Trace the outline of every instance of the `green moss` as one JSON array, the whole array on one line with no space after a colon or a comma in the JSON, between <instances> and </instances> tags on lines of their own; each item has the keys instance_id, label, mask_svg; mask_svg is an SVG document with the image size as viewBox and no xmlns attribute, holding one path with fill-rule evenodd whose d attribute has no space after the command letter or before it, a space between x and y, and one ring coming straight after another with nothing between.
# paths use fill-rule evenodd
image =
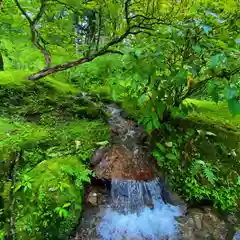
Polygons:
<instances>
[{"instance_id":1,"label":"green moss","mask_svg":"<svg viewBox=\"0 0 240 240\"><path fill-rule=\"evenodd\" d=\"M61 145L65 145L70 147L68 148L72 148L72 147L76 148L76 141L78 142L77 153L80 158L85 161L89 160L90 157L94 149L97 145L95 143L108 140L108 136L109 132L108 127L104 122L100 121L91 121L91 122L84 120L80 120L75 122L65 123L61 124L55 128L55 133L56 137Z\"/></svg>"},{"instance_id":2,"label":"green moss","mask_svg":"<svg viewBox=\"0 0 240 240\"><path fill-rule=\"evenodd\" d=\"M0 152L6 149L6 148L10 149L14 149L18 147L22 147L25 145L32 143L36 144L40 141L48 137L49 135L48 129L46 127L44 128L32 123L32 124L20 121L7 119L8 118L0 118Z\"/></svg>"},{"instance_id":3,"label":"green moss","mask_svg":"<svg viewBox=\"0 0 240 240\"><path fill-rule=\"evenodd\" d=\"M88 176L89 172L81 162L75 157L67 156L69 157L57 158L43 161L27 174L21 176L22 181L19 185L17 193L19 199L17 207L17 213L16 226L18 239L47 239L47 234L49 239L60 239L66 235L77 222L82 210L83 187L83 183L89 180Z\"/></svg>"},{"instance_id":4,"label":"green moss","mask_svg":"<svg viewBox=\"0 0 240 240\"><path fill-rule=\"evenodd\" d=\"M89 91L90 95L94 97L94 96L98 98L99 100L100 101L104 103L108 103L113 102L113 101L110 90L109 86L95 85L93 84L88 91Z\"/></svg>"},{"instance_id":5,"label":"green moss","mask_svg":"<svg viewBox=\"0 0 240 240\"><path fill-rule=\"evenodd\" d=\"M1 78L0 85L1 87L10 88L14 88L19 87L23 89L27 86L37 86L41 85L47 88L51 89L56 92L65 93L73 93L73 94L78 92L78 90L74 88L69 84L62 82L58 81L51 77L47 77L38 81L33 81L27 80L27 77L31 74L28 72L18 70L12 71L13 70L9 71L0 72L0 80Z\"/></svg>"},{"instance_id":6,"label":"green moss","mask_svg":"<svg viewBox=\"0 0 240 240\"><path fill-rule=\"evenodd\" d=\"M74 88L68 83L54 79L55 78L48 77L38 81L30 81L25 78L30 74L18 71L12 72L8 72L0 73L0 77L4 78L0 85L0 114L8 117L11 116L19 116L23 117L28 121L34 121L39 122L43 116L45 119L43 124L48 124L46 120L45 116L53 115L54 118L67 120L79 118L98 119L102 117L100 109L88 103L74 97L79 91L78 89ZM96 95L96 101L100 101ZM53 123L52 119L51 117L50 124ZM103 96L107 98L107 96L103 94Z\"/></svg>"},{"instance_id":7,"label":"green moss","mask_svg":"<svg viewBox=\"0 0 240 240\"><path fill-rule=\"evenodd\" d=\"M185 102L190 102L197 106L198 110L198 112L191 113L188 117L190 119L194 121L200 122L204 122L206 124L213 124L220 128L223 128L235 131L239 131L240 129L240 116L233 117L230 113L228 107L227 103L223 102L219 102L217 105L215 102L209 101L190 99L189 99Z\"/></svg>"}]
</instances>

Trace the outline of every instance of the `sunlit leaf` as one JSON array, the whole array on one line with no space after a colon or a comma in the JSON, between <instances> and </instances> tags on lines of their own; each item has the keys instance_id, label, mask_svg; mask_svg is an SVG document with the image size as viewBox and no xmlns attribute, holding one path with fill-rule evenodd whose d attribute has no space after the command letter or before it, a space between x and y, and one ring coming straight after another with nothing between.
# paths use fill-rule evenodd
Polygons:
<instances>
[{"instance_id":1,"label":"sunlit leaf","mask_svg":"<svg viewBox=\"0 0 240 240\"><path fill-rule=\"evenodd\" d=\"M170 160L177 160L177 159L176 155L172 154L173 153L168 153L168 155L167 153L165 157L169 159Z\"/></svg>"}]
</instances>

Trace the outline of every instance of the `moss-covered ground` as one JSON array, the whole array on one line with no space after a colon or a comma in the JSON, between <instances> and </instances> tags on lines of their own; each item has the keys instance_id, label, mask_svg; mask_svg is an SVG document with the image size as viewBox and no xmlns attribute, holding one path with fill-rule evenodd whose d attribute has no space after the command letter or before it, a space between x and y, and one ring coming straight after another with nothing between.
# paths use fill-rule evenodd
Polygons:
<instances>
[{"instance_id":1,"label":"moss-covered ground","mask_svg":"<svg viewBox=\"0 0 240 240\"><path fill-rule=\"evenodd\" d=\"M4 211L0 210L0 222L1 228L8 232L9 226L8 222L11 214L11 196L15 197L15 209L14 213L17 239L64 239L78 221L82 208L83 190L84 183L89 181L91 174L87 166L91 155L98 143L108 139L108 129L98 108L75 96L82 91L65 82L50 78L35 82L25 80L28 74L21 71L0 72L0 191L0 208L4 206ZM14 186L12 179L15 160L18 152L21 152L20 158L16 167L17 169L16 182ZM14 187L15 194L11 194L11 187ZM103 93L97 98L106 97ZM92 95L97 95L93 90Z\"/></svg>"}]
</instances>

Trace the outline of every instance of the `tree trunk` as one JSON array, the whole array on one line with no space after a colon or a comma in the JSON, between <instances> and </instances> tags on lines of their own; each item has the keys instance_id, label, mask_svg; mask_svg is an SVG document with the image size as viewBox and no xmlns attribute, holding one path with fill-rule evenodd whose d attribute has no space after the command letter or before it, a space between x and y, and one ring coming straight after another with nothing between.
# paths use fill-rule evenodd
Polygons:
<instances>
[{"instance_id":1,"label":"tree trunk","mask_svg":"<svg viewBox=\"0 0 240 240\"><path fill-rule=\"evenodd\" d=\"M4 71L4 66L3 57L1 53L0 54L0 71Z\"/></svg>"}]
</instances>

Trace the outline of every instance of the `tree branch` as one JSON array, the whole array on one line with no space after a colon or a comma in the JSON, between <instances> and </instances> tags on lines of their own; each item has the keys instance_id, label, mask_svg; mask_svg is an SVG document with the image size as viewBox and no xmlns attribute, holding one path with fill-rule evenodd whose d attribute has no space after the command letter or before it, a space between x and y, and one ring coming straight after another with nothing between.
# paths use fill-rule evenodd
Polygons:
<instances>
[{"instance_id":1,"label":"tree branch","mask_svg":"<svg viewBox=\"0 0 240 240\"><path fill-rule=\"evenodd\" d=\"M122 54L121 52L114 50L109 50L110 47L114 46L122 41L129 35L136 35L140 33L142 33L150 35L151 33L144 31L145 30L153 31L152 24L150 23L144 24L145 19L138 24L133 24L131 27L131 19L129 16L129 7L131 0L126 0L124 6L124 12L127 23L127 27L124 33L120 36L115 38L108 43L95 53L86 57L73 61L55 66L51 68L44 69L28 77L29 80L37 80L42 78L60 71L66 70L68 69L84 63L89 62L93 60L98 57L108 53L115 53ZM160 20L157 22L152 23L154 24L162 24L162 20L161 19L161 23Z\"/></svg>"},{"instance_id":2,"label":"tree branch","mask_svg":"<svg viewBox=\"0 0 240 240\"><path fill-rule=\"evenodd\" d=\"M129 5L131 1L132 0L125 0L125 16L127 24L128 29L130 26L130 20L131 20L129 16Z\"/></svg>"},{"instance_id":3,"label":"tree branch","mask_svg":"<svg viewBox=\"0 0 240 240\"><path fill-rule=\"evenodd\" d=\"M45 61L46 68L49 68L51 64L51 58L49 53L44 46L42 46L39 42L39 40L43 40L42 39L39 33L36 28L36 24L38 23L42 16L45 11L46 7L46 0L41 0L41 6L39 11L36 16L32 20L30 17L22 7L19 2L18 0L15 0L15 2L18 8L25 17L29 23L31 36L31 40L35 47L40 50L44 57Z\"/></svg>"}]
</instances>

